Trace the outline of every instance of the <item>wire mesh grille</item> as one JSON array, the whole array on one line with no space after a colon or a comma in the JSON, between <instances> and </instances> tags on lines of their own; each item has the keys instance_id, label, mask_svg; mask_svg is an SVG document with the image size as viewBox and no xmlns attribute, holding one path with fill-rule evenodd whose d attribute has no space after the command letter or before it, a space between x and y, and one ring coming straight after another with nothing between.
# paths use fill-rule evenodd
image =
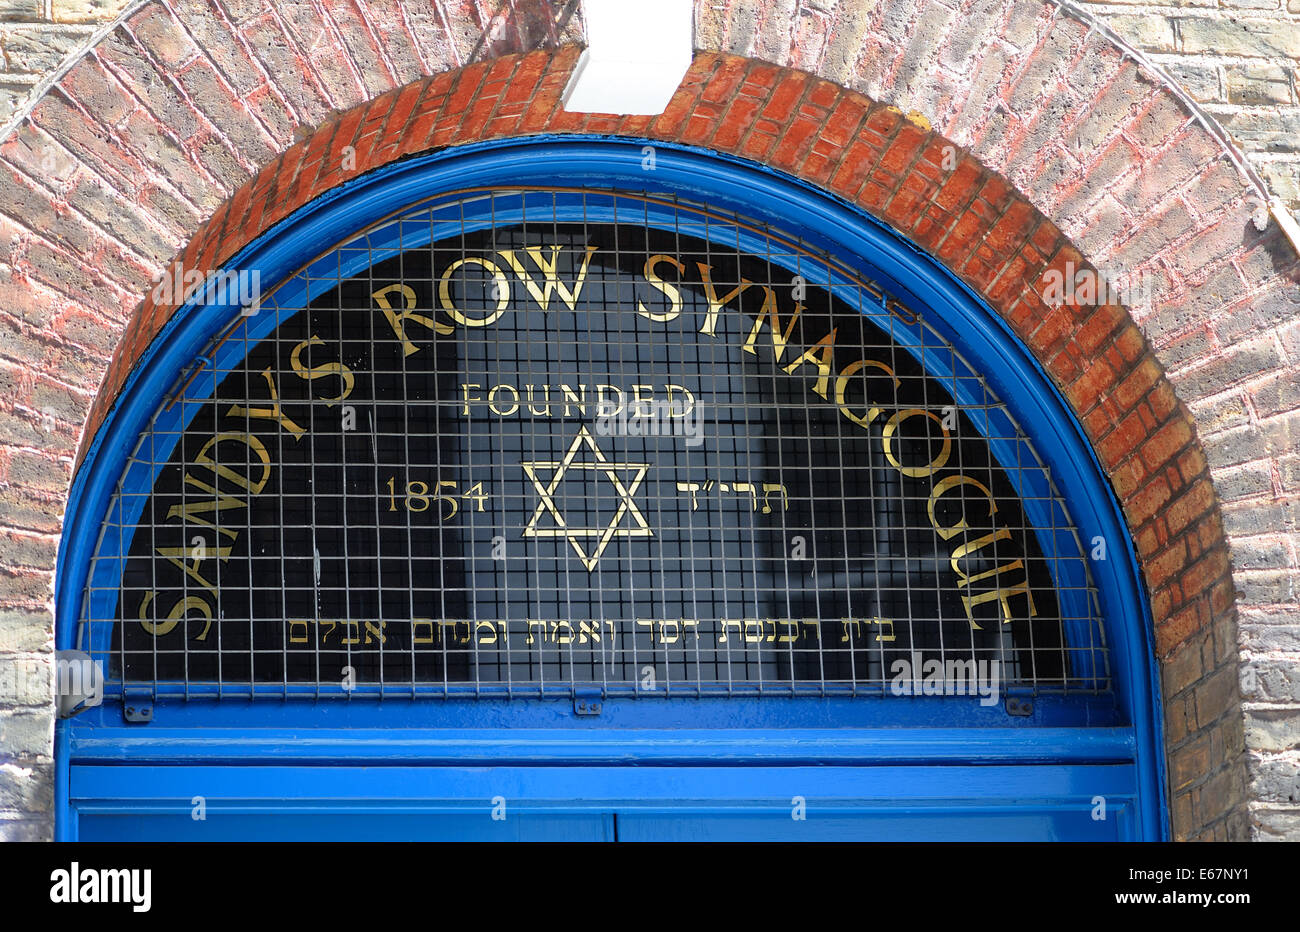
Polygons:
<instances>
[{"instance_id":1,"label":"wire mesh grille","mask_svg":"<svg viewBox=\"0 0 1300 932\"><path fill-rule=\"evenodd\" d=\"M311 262L215 338L158 409L126 468L90 569L80 644L108 663L110 682L159 695L274 695L551 696L592 689L614 696L887 695L904 669L998 662L1004 682L1052 692L1109 690L1107 656L1087 559L1049 471L988 384L929 323L876 282L774 229L669 197L592 191L502 189L445 195L366 231Z\"/></svg>"}]
</instances>

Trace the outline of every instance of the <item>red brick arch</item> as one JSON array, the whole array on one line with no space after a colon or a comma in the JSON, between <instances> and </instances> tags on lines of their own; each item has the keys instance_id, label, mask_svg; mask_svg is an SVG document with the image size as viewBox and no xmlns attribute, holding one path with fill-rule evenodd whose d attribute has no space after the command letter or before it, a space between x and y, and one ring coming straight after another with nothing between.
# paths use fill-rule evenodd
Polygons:
<instances>
[{"instance_id":1,"label":"red brick arch","mask_svg":"<svg viewBox=\"0 0 1300 932\"><path fill-rule=\"evenodd\" d=\"M686 143L750 159L814 183L883 220L950 268L1006 318L1074 406L1125 509L1153 605L1156 650L1162 666L1170 792L1176 838L1245 837L1241 709L1236 677L1236 625L1229 553L1213 485L1193 422L1130 313L1118 306L1052 308L1044 298L1047 271L1091 267L1065 236L1007 181L953 144L892 108L807 73L723 53L700 53L666 112L653 118L566 113L558 102L578 53L571 48L509 55L416 81L337 115L282 152L201 224L176 262L188 269L216 269L244 245L314 198L361 173L409 155L457 144L542 133L595 133ZM176 308L144 301L126 328L87 422L79 460L139 356Z\"/></svg>"}]
</instances>

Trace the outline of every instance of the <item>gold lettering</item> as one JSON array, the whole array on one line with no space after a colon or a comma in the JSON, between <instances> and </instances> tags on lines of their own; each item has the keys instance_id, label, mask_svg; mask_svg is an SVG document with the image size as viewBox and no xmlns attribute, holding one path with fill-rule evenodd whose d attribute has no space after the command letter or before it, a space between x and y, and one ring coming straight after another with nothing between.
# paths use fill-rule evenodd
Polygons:
<instances>
[{"instance_id":1,"label":"gold lettering","mask_svg":"<svg viewBox=\"0 0 1300 932\"><path fill-rule=\"evenodd\" d=\"M455 329L450 325L437 322L429 316L412 313L417 301L415 290L401 283L387 286L373 293L372 297L384 311L386 317L396 336L403 346L403 356L410 356L420 349L406 335L405 321L412 321L443 335L451 334ZM395 313L387 296L394 292L402 294L405 309L400 313Z\"/></svg>"},{"instance_id":2,"label":"gold lettering","mask_svg":"<svg viewBox=\"0 0 1300 932\"><path fill-rule=\"evenodd\" d=\"M634 384L631 386L633 401L630 411L630 417L650 417L653 413L654 385Z\"/></svg>"},{"instance_id":3,"label":"gold lettering","mask_svg":"<svg viewBox=\"0 0 1300 932\"><path fill-rule=\"evenodd\" d=\"M1035 617L1036 611L1029 588L1027 570L1023 581L1007 588L1001 585L1002 574L1017 571L1025 571L1023 559L1017 559L994 568L974 575L967 575L959 565L959 561L1000 540L1010 539L1012 533L1006 528L1000 528L984 536L954 549L950 563L959 576L959 584L965 586L991 579L997 582L994 588L979 594L962 596L964 606L973 629L981 629L972 616L974 607L987 602L997 600L1004 623L1008 623L1015 618L1009 603L1011 597L1022 594L1028 599L1028 617Z\"/></svg>"},{"instance_id":4,"label":"gold lettering","mask_svg":"<svg viewBox=\"0 0 1300 932\"><path fill-rule=\"evenodd\" d=\"M570 404L576 406L580 414L585 415L587 412L585 398L586 392L586 385L579 383L579 393L575 393L569 385L561 383L560 387L565 407L565 417L570 416Z\"/></svg>"},{"instance_id":5,"label":"gold lettering","mask_svg":"<svg viewBox=\"0 0 1300 932\"><path fill-rule=\"evenodd\" d=\"M500 416L506 416L511 415L518 411L519 407L517 390L512 386L506 384L502 384L494 387L489 391L488 398L489 407L492 412ZM508 409L504 410L498 407L496 400L498 393L504 390L508 392L514 397Z\"/></svg>"},{"instance_id":6,"label":"gold lettering","mask_svg":"<svg viewBox=\"0 0 1300 932\"><path fill-rule=\"evenodd\" d=\"M615 386L601 383L596 385L596 394L597 414L608 417L612 417L621 413L625 407L624 392ZM617 404L613 400L613 396L617 396Z\"/></svg>"},{"instance_id":7,"label":"gold lettering","mask_svg":"<svg viewBox=\"0 0 1300 932\"><path fill-rule=\"evenodd\" d=\"M981 626L973 618L973 607L996 599L1004 624L1009 623L1016 618L1009 601L1014 595L1026 595L1028 606L1028 618L1036 617L1036 609L1026 579L1019 584L1009 588L1000 587L972 596L963 595L962 600L973 630L981 630Z\"/></svg>"},{"instance_id":8,"label":"gold lettering","mask_svg":"<svg viewBox=\"0 0 1300 932\"><path fill-rule=\"evenodd\" d=\"M434 644L436 628L432 619L412 619L412 644ZM421 626L426 626L428 633L424 634L419 633Z\"/></svg>"},{"instance_id":9,"label":"gold lettering","mask_svg":"<svg viewBox=\"0 0 1300 932\"><path fill-rule=\"evenodd\" d=\"M900 410L888 420L883 431L883 448L888 461L905 476L917 478L931 475L945 465L951 455L952 441L950 433L938 416L922 409L913 409ZM894 438L900 423L916 415L922 415L938 423L943 433L943 442L939 454L924 466L905 466L899 461L893 448Z\"/></svg>"},{"instance_id":10,"label":"gold lettering","mask_svg":"<svg viewBox=\"0 0 1300 932\"><path fill-rule=\"evenodd\" d=\"M464 404L462 408L462 414L466 415L470 415L470 402L483 400L479 395L471 396L470 390L482 387L477 383L461 383Z\"/></svg>"},{"instance_id":11,"label":"gold lettering","mask_svg":"<svg viewBox=\"0 0 1300 932\"><path fill-rule=\"evenodd\" d=\"M509 306L510 296L509 281L499 266L487 259L471 256L458 259L446 268L439 282L439 295L441 306L453 319L467 327L484 327L493 323L501 317ZM494 281L492 291L497 301L497 308L485 317L468 317L461 309L457 308L452 300L450 287L451 277L456 270L468 264L477 264L492 274Z\"/></svg>"},{"instance_id":12,"label":"gold lettering","mask_svg":"<svg viewBox=\"0 0 1300 932\"><path fill-rule=\"evenodd\" d=\"M835 392L835 403L846 418L865 429L871 425L881 412L880 407L871 407L861 417L847 408L847 391L851 377L861 369L870 367L879 369L893 379L895 390L902 384L891 367L879 361L868 359L861 359L850 364L843 369L837 378Z\"/></svg>"},{"instance_id":13,"label":"gold lettering","mask_svg":"<svg viewBox=\"0 0 1300 932\"><path fill-rule=\"evenodd\" d=\"M217 475L254 494L260 494L269 480L272 470L269 454L263 444L255 435L248 433L222 432L207 441L196 455L194 461L195 466L204 466L210 469ZM217 463L208 455L208 451L223 441L233 441L243 444L256 454L262 465L262 477L255 481L249 476L241 475L229 466Z\"/></svg>"},{"instance_id":14,"label":"gold lettering","mask_svg":"<svg viewBox=\"0 0 1300 932\"><path fill-rule=\"evenodd\" d=\"M244 507L246 503L241 499L222 493L213 486L206 484L186 473L184 477L185 484L195 487L208 494L215 496L215 500L206 500L171 506L166 516L167 520L180 516L183 522L203 524L230 538L232 541L237 538L238 532L229 528L222 528L199 513L216 512L227 509Z\"/></svg>"},{"instance_id":15,"label":"gold lettering","mask_svg":"<svg viewBox=\"0 0 1300 932\"><path fill-rule=\"evenodd\" d=\"M555 290L571 310L576 310L576 305L585 281L592 256L598 247L588 246L572 290L559 280L556 267L561 246L552 244L549 262L543 255L541 246L525 248L525 251L544 275L544 285L540 288L513 250L499 253L511 267L543 312L548 311L551 294Z\"/></svg>"},{"instance_id":16,"label":"gold lettering","mask_svg":"<svg viewBox=\"0 0 1300 932\"><path fill-rule=\"evenodd\" d=\"M324 340L312 334L309 339L295 346L291 353L290 362L293 369L304 380L310 381L331 376L339 376L342 381L342 393L335 397L324 399L328 408L350 396L354 387L355 378L350 368L340 362L322 363L309 369L303 365L300 358L303 350L309 346L324 345Z\"/></svg>"},{"instance_id":17,"label":"gold lettering","mask_svg":"<svg viewBox=\"0 0 1300 932\"><path fill-rule=\"evenodd\" d=\"M535 416L543 416L547 417L551 416L551 406L549 392L549 385L543 387L543 399L545 403L542 410L538 410L534 402L534 386L530 384L526 386L529 413Z\"/></svg>"},{"instance_id":18,"label":"gold lettering","mask_svg":"<svg viewBox=\"0 0 1300 932\"><path fill-rule=\"evenodd\" d=\"M828 399L829 380L833 372L834 343L838 328L834 328L824 337L782 370L789 374L798 367L809 362L816 364L820 376L813 386L814 392L824 399Z\"/></svg>"},{"instance_id":19,"label":"gold lettering","mask_svg":"<svg viewBox=\"0 0 1300 932\"><path fill-rule=\"evenodd\" d=\"M206 579L199 571L201 565L206 559L207 549L202 552L206 555L201 557L194 554L197 548L181 547L173 547L163 548L156 548L156 554L167 558L169 562L181 569L184 573L206 589L215 594L217 590L215 585ZM232 551L232 547L226 546L211 549L223 562L228 561Z\"/></svg>"},{"instance_id":20,"label":"gold lettering","mask_svg":"<svg viewBox=\"0 0 1300 932\"><path fill-rule=\"evenodd\" d=\"M671 310L659 312L651 311L639 298L637 302L637 310L640 315L654 322L668 322L678 317L682 310L683 304L679 288L656 275L655 268L661 262L669 262L678 269L679 274L685 272L685 266L680 260L669 255L659 254L646 259L643 275L648 284L662 292L670 300Z\"/></svg>"},{"instance_id":21,"label":"gold lettering","mask_svg":"<svg viewBox=\"0 0 1300 932\"><path fill-rule=\"evenodd\" d=\"M307 431L283 414L280 406L276 384L269 367L262 372L267 383L273 404L269 407L250 407L239 405L232 405L226 416L235 417L246 416L250 418L262 418L274 421L291 434L298 441Z\"/></svg>"},{"instance_id":22,"label":"gold lettering","mask_svg":"<svg viewBox=\"0 0 1300 932\"><path fill-rule=\"evenodd\" d=\"M666 396L669 408L669 417L686 417L694 410L696 403L694 395L683 386L672 383L665 383ZM686 400L679 409L673 395L680 392Z\"/></svg>"},{"instance_id":23,"label":"gold lettering","mask_svg":"<svg viewBox=\"0 0 1300 932\"><path fill-rule=\"evenodd\" d=\"M991 492L985 485L970 477L960 474L947 477L939 481L934 487L927 503L928 514L932 525L942 538L947 540L962 532L971 529L964 512L959 522L953 525L942 525L936 515L936 506L942 496L952 489L962 485L975 486L988 500L990 518L998 509Z\"/></svg>"},{"instance_id":24,"label":"gold lettering","mask_svg":"<svg viewBox=\"0 0 1300 932\"><path fill-rule=\"evenodd\" d=\"M767 322L770 330L775 360L779 363L804 308L803 304L796 304L794 312L782 334L778 317L779 310L775 292L771 287L764 286L765 297L763 305L756 317L754 325L742 348L752 355L757 355L754 345L765 321Z\"/></svg>"},{"instance_id":25,"label":"gold lettering","mask_svg":"<svg viewBox=\"0 0 1300 932\"><path fill-rule=\"evenodd\" d=\"M1011 564L976 576L968 576L964 570L958 565L959 561L998 541L1010 539L1011 531L1003 526L975 540L961 545L953 551L950 561L952 568L960 577L959 582L965 584L986 578L991 574L1014 568L1015 564Z\"/></svg>"},{"instance_id":26,"label":"gold lettering","mask_svg":"<svg viewBox=\"0 0 1300 932\"><path fill-rule=\"evenodd\" d=\"M704 323L699 332L710 336L715 335L716 321L719 313L729 302L743 293L753 282L743 278L740 284L719 300L716 289L711 279L711 267L702 263L697 263L708 304L708 310Z\"/></svg>"},{"instance_id":27,"label":"gold lettering","mask_svg":"<svg viewBox=\"0 0 1300 932\"><path fill-rule=\"evenodd\" d=\"M201 641L206 639L213 620L213 610L205 600L196 595L188 596L177 601L169 612L166 621L156 622L147 619L146 614L148 607L156 596L156 592L148 592L142 601L138 614L142 625L148 633L156 637L163 636L171 632L190 610L199 610L208 621L203 630L195 639Z\"/></svg>"}]
</instances>

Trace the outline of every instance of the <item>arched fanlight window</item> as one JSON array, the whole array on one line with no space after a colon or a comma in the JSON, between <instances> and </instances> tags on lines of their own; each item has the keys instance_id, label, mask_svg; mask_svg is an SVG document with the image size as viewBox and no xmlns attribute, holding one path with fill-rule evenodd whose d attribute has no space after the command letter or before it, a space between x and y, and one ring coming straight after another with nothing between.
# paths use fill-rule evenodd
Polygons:
<instances>
[{"instance_id":1,"label":"arched fanlight window","mask_svg":"<svg viewBox=\"0 0 1300 932\"><path fill-rule=\"evenodd\" d=\"M1038 453L997 396L946 338L878 281L861 277L767 227L676 200L622 192L501 189L448 194L362 233L311 263L215 336L156 411L121 481L87 588L86 639L108 662L113 681L163 694L350 694L360 689L421 695L549 695L594 686L607 695L891 694L969 670L1036 691L1104 690L1109 684L1094 585L1068 510Z\"/></svg>"},{"instance_id":2,"label":"arched fanlight window","mask_svg":"<svg viewBox=\"0 0 1300 932\"><path fill-rule=\"evenodd\" d=\"M110 700L130 709L156 707L178 724L221 721L223 702L290 701L279 721L310 725L324 702L364 709L367 728L485 720L470 707L514 703L514 727L547 720L547 701L572 702L574 714L620 723L756 723L768 728L944 725L965 728L1098 727L1152 733L1140 594L1114 503L1060 401L1007 332L932 263L828 199L775 177L686 152L664 151L655 173L639 172L620 143L550 143L571 160L562 171L494 147L460 159L455 174L434 158L353 193L364 211L325 206L191 299L142 366L80 483L98 524L80 528L59 593L64 630L106 670ZM1135 758L1133 798L1152 791L1157 761ZM1158 795L1141 805L1142 832L1160 824Z\"/></svg>"}]
</instances>

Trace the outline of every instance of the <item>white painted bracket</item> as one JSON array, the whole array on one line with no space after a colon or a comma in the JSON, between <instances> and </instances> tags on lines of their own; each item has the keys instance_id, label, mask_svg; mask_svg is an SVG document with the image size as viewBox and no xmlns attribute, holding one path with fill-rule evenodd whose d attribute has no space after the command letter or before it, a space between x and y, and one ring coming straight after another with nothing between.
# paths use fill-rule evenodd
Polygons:
<instances>
[{"instance_id":1,"label":"white painted bracket","mask_svg":"<svg viewBox=\"0 0 1300 932\"><path fill-rule=\"evenodd\" d=\"M588 46L581 55L562 98L563 109L573 112L590 112L635 115L661 114L675 93L691 63L693 46L693 0L582 0Z\"/></svg>"}]
</instances>

